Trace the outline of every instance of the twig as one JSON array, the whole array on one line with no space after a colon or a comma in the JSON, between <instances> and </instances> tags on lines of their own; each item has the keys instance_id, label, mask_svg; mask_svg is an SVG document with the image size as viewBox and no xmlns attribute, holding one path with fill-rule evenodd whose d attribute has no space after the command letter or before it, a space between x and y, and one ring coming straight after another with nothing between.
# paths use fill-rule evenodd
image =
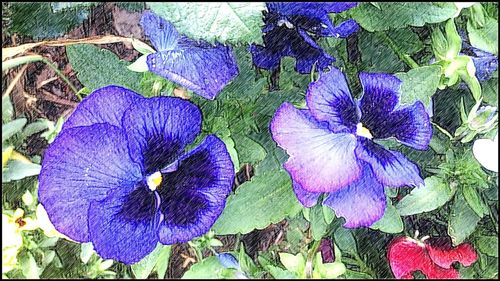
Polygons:
<instances>
[{"instance_id":1,"label":"twig","mask_svg":"<svg viewBox=\"0 0 500 281\"><path fill-rule=\"evenodd\" d=\"M42 91L44 94L45 101L46 100L56 103L73 107L73 108L77 106L78 104L78 103L68 100L63 99L47 91L43 90Z\"/></svg>"},{"instance_id":2,"label":"twig","mask_svg":"<svg viewBox=\"0 0 500 281\"><path fill-rule=\"evenodd\" d=\"M21 69L16 75L12 81L7 88L5 92L2 96L3 97L8 96L18 82L22 76L22 75L25 71L28 65L24 65Z\"/></svg>"}]
</instances>

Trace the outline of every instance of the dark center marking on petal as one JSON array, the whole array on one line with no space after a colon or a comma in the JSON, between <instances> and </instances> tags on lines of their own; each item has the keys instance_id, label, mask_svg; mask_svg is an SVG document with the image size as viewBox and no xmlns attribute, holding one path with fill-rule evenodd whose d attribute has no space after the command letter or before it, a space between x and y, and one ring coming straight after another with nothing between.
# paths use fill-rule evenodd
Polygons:
<instances>
[{"instance_id":1,"label":"dark center marking on petal","mask_svg":"<svg viewBox=\"0 0 500 281\"><path fill-rule=\"evenodd\" d=\"M136 189L129 194L118 215L122 218L126 220L135 221L147 220L153 218L156 212L156 201L154 193L149 191L148 187L146 186L144 182L137 183Z\"/></svg>"},{"instance_id":2,"label":"dark center marking on petal","mask_svg":"<svg viewBox=\"0 0 500 281\"><path fill-rule=\"evenodd\" d=\"M152 174L166 167L172 163L178 158L182 148L181 143L170 138L166 138L165 136L161 135L153 135L147 139L147 148L144 154L144 165L146 170L146 174Z\"/></svg>"}]
</instances>

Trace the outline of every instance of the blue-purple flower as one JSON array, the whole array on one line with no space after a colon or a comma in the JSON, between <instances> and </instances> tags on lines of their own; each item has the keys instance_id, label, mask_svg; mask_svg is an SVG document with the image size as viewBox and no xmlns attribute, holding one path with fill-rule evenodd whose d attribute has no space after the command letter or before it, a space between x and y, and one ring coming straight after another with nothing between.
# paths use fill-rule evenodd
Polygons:
<instances>
[{"instance_id":1,"label":"blue-purple flower","mask_svg":"<svg viewBox=\"0 0 500 281\"><path fill-rule=\"evenodd\" d=\"M127 89L116 86L108 86L97 90L81 102L65 123L61 132L45 152L39 179L39 199L57 230L78 242L91 242L99 255L107 259L111 258L129 264L139 261L154 249L157 243L170 244L185 242L208 231L223 210L227 196L231 191L234 178L233 165L224 143L213 135L209 135L198 145L189 151L185 151L186 146L193 142L200 132L202 117L200 110L191 102L173 97L163 97L145 98Z\"/></svg>"},{"instance_id":2,"label":"blue-purple flower","mask_svg":"<svg viewBox=\"0 0 500 281\"><path fill-rule=\"evenodd\" d=\"M491 78L492 75L498 67L498 59L495 55L477 48L473 47L465 41L463 41L463 46L461 52L463 54L470 56L474 64L476 70L475 75L479 81L485 81Z\"/></svg>"},{"instance_id":3,"label":"blue-purple flower","mask_svg":"<svg viewBox=\"0 0 500 281\"><path fill-rule=\"evenodd\" d=\"M239 72L236 61L230 47L218 43L214 46L206 42L193 40L179 34L171 23L156 15L147 10L143 15L140 23L144 30L145 35L150 39L157 52L147 56L147 64L150 71L177 83L186 88L208 99L214 99L216 96Z\"/></svg>"},{"instance_id":4,"label":"blue-purple flower","mask_svg":"<svg viewBox=\"0 0 500 281\"><path fill-rule=\"evenodd\" d=\"M411 105L399 105L399 96L401 81L393 75L361 73L360 78L363 89L363 96L358 100L353 100L344 75L337 69L333 68L329 72L321 73L319 80L310 84L306 96L307 109L298 109L289 103L285 103L280 106L273 117L270 127L273 138L290 156L284 166L291 176L295 193L300 202L307 207L315 205L322 194L326 192L323 204L333 209L337 215L346 218L345 227L369 226L382 217L386 206L385 187L419 186L423 184L418 167L399 152L386 149L374 140L393 138L406 145L419 150L427 149L432 133L429 117L422 103L418 101Z\"/></svg>"},{"instance_id":5,"label":"blue-purple flower","mask_svg":"<svg viewBox=\"0 0 500 281\"><path fill-rule=\"evenodd\" d=\"M295 70L303 74L312 72L313 65L317 64L315 68L321 70L333 63L336 60L328 54L320 47L309 33L313 34L316 37L323 36L346 37L354 32L358 29L357 23L351 19L344 22L337 26L333 25L327 13L338 13L358 5L354 2L320 3L302 3L272 2L266 4L268 11L265 15L264 19L265 25L263 29L264 34L263 38L264 46L256 45L251 45L249 50L252 54L253 63L258 67L269 70L276 70L280 65L281 58L287 56L296 58L296 63Z\"/></svg>"}]
</instances>

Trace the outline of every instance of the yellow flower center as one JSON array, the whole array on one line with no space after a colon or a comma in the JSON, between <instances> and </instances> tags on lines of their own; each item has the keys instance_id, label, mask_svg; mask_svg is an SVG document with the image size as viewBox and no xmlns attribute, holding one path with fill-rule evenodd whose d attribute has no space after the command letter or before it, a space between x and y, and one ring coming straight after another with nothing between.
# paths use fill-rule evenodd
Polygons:
<instances>
[{"instance_id":1,"label":"yellow flower center","mask_svg":"<svg viewBox=\"0 0 500 281\"><path fill-rule=\"evenodd\" d=\"M155 191L162 181L162 176L160 172L158 171L154 173L147 177L146 181L147 181L148 188L152 191Z\"/></svg>"},{"instance_id":2,"label":"yellow flower center","mask_svg":"<svg viewBox=\"0 0 500 281\"><path fill-rule=\"evenodd\" d=\"M372 139L373 137L369 129L365 128L362 123L358 123L357 126L356 134L359 136L366 137L364 138Z\"/></svg>"}]
</instances>

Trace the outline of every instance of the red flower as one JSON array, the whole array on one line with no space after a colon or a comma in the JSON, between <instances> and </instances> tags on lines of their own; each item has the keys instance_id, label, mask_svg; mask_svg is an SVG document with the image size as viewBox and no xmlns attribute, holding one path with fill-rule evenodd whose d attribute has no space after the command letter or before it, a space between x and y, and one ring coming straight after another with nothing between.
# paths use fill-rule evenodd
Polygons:
<instances>
[{"instance_id":1,"label":"red flower","mask_svg":"<svg viewBox=\"0 0 500 281\"><path fill-rule=\"evenodd\" d=\"M396 278L401 279L409 279L413 278L412 273L419 270L429 279L459 279L459 272L454 268L450 265L456 261L460 262L463 266L469 266L477 260L477 254L471 245L467 243L461 244L456 247L451 247L451 240L444 238L433 238L422 241L416 240L409 237L400 237L395 239L390 243L388 251L388 258L392 271Z\"/></svg>"}]
</instances>

